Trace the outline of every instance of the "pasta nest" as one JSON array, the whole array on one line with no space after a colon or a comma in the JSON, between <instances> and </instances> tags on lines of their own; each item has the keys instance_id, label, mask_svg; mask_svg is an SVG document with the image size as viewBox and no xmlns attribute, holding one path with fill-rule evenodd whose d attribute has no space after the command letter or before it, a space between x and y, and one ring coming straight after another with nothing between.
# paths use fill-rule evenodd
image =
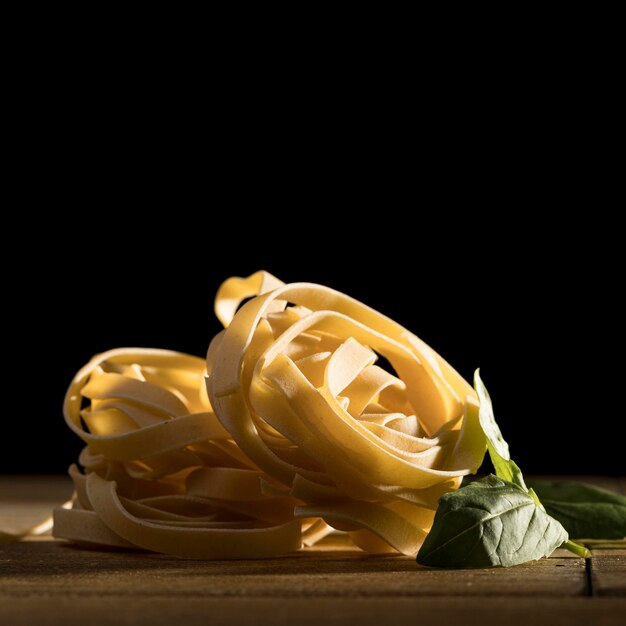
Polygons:
<instances>
[{"instance_id":1,"label":"pasta nest","mask_svg":"<svg viewBox=\"0 0 626 626\"><path fill-rule=\"evenodd\" d=\"M167 350L129 348L114 350L96 356L73 378L64 405L66 423L87 444L76 464L69 469L77 491L71 509L56 509L54 534L83 544L145 549L188 558L258 558L278 556L314 544L334 530L343 532L340 541L350 542L369 552L416 553L430 528L440 495L458 487L463 476L479 468L486 449L478 419L478 401L472 387L441 357L416 336L388 318L338 291L308 283L285 284L265 271L246 278L229 278L216 293L215 312L225 328L210 343L206 360Z\"/></svg>"}]
</instances>

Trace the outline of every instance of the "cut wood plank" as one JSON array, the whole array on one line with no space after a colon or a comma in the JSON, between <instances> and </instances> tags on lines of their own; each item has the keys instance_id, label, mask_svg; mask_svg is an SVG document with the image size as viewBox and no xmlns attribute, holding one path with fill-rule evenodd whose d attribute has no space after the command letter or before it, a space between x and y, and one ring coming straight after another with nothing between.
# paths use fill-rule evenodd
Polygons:
<instances>
[{"instance_id":1,"label":"cut wood plank","mask_svg":"<svg viewBox=\"0 0 626 626\"><path fill-rule=\"evenodd\" d=\"M36 524L50 515L54 507L58 506L70 498L73 490L71 480L66 476L20 476L12 477L2 476L0 480L0 529L12 532L18 531Z\"/></svg>"},{"instance_id":2,"label":"cut wood plank","mask_svg":"<svg viewBox=\"0 0 626 626\"><path fill-rule=\"evenodd\" d=\"M55 626L60 623L66 626L127 626L141 624L160 626L179 624L186 626L274 626L295 625L300 626L341 625L378 626L382 624L432 626L459 624L466 626L484 626L492 624L511 626L570 626L574 625L623 626L626 610L626 600L614 598L515 598L482 597L464 598L427 597L373 598L285 598L221 597L178 597L172 594L168 597L123 596L111 595L84 597L39 597L35 603L31 598L16 598L0 604L0 623L15 626Z\"/></svg>"},{"instance_id":3,"label":"cut wood plank","mask_svg":"<svg viewBox=\"0 0 626 626\"><path fill-rule=\"evenodd\" d=\"M37 543L29 542L0 546L0 597L38 597L43 595L92 597L103 594L121 596L157 596L174 594L181 598L217 596L315 597L428 596L541 596L572 597L589 595L588 584L584 560L576 558L552 558L504 569L454 570L431 570L418 566L412 557L372 557L360 552L324 550L324 543L320 548L280 559L228 561L188 561L150 553L90 551L51 541Z\"/></svg>"},{"instance_id":4,"label":"cut wood plank","mask_svg":"<svg viewBox=\"0 0 626 626\"><path fill-rule=\"evenodd\" d=\"M72 482L68 475L55 475L43 476L39 475L27 476L23 475L11 476L0 476L0 503L3 504L7 501L32 503L30 502L53 502L66 497L72 492Z\"/></svg>"},{"instance_id":5,"label":"cut wood plank","mask_svg":"<svg viewBox=\"0 0 626 626\"><path fill-rule=\"evenodd\" d=\"M284 558L259 561L187 561L145 552L116 552L83 550L54 540L0 545L0 623L15 626L37 624L96 625L150 623L156 626L184 620L186 626L198 624L274 625L295 624L306 626L320 623L374 625L391 620L396 624L483 624L496 623L556 626L575 623L611 626L624 623L626 600L624 596L626 551L595 550L588 577L584 561L559 549L552 558L507 569L459 570L431 570L417 566L413 559L404 557L370 557L357 550L347 550L331 536L319 545ZM33 523L69 496L72 487L66 477L23 477L0 480L0 526L11 518L16 524ZM617 491L626 486L622 479L575 478Z\"/></svg>"},{"instance_id":6,"label":"cut wood plank","mask_svg":"<svg viewBox=\"0 0 626 626\"><path fill-rule=\"evenodd\" d=\"M543 475L539 476L529 476L526 481L532 484L533 480L541 480L559 482L559 481L576 482L581 482L593 485L605 489L619 493L624 493L624 480L622 477L590 476L576 475L568 476Z\"/></svg>"},{"instance_id":7,"label":"cut wood plank","mask_svg":"<svg viewBox=\"0 0 626 626\"><path fill-rule=\"evenodd\" d=\"M626 550L598 550L594 549L589 564L591 575L591 580L592 592L594 596L626 596Z\"/></svg>"}]
</instances>

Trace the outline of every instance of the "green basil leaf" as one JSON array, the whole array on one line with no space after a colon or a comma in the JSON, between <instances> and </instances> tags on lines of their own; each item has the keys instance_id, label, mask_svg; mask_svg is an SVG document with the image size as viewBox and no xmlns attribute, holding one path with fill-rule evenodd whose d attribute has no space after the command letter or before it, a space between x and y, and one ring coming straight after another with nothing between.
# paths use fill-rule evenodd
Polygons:
<instances>
[{"instance_id":1,"label":"green basil leaf","mask_svg":"<svg viewBox=\"0 0 626 626\"><path fill-rule=\"evenodd\" d=\"M591 485L570 481L561 481L555 482L534 480L532 485L549 515L558 520L564 527L570 536L583 539L621 539L626 537L626 497Z\"/></svg>"},{"instance_id":2,"label":"green basil leaf","mask_svg":"<svg viewBox=\"0 0 626 626\"><path fill-rule=\"evenodd\" d=\"M552 518L536 504L531 495L518 485L490 475L485 478L441 497L433 525L417 556L417 563L433 567L470 567L511 566L547 556L568 539L567 533L560 523Z\"/></svg>"},{"instance_id":3,"label":"green basil leaf","mask_svg":"<svg viewBox=\"0 0 626 626\"><path fill-rule=\"evenodd\" d=\"M474 376L474 385L479 401L479 421L487 439L487 446L492 463L498 477L518 485L527 491L521 470L511 458L508 444L505 440L495 419L491 398L480 376L480 370L476 369Z\"/></svg>"}]
</instances>

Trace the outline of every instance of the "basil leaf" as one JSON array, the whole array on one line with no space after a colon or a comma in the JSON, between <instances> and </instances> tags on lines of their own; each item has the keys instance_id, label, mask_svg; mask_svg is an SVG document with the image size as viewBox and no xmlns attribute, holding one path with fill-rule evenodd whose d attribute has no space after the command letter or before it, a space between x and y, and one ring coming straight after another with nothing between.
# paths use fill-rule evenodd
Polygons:
<instances>
[{"instance_id":1,"label":"basil leaf","mask_svg":"<svg viewBox=\"0 0 626 626\"><path fill-rule=\"evenodd\" d=\"M569 541L568 533L558 520L549 515L533 489L527 488L520 469L511 458L508 446L495 420L492 403L488 392L476 369L474 383L479 401L479 420L486 438L488 451L497 474L473 482L440 498L432 527L416 557L418 564L435 567L470 567L511 566L548 556L559 546L563 546L578 556L587 558L591 554L586 548Z\"/></svg>"},{"instance_id":2,"label":"basil leaf","mask_svg":"<svg viewBox=\"0 0 626 626\"><path fill-rule=\"evenodd\" d=\"M547 556L568 539L567 533L560 523L545 513L522 487L489 474L489 476L441 497L433 525L417 556L417 563L433 567L467 567L510 566Z\"/></svg>"},{"instance_id":3,"label":"basil leaf","mask_svg":"<svg viewBox=\"0 0 626 626\"><path fill-rule=\"evenodd\" d=\"M626 497L591 485L569 481L552 482L548 481L533 481L532 486L540 498L547 512L564 526L570 536L579 538L598 539L623 539L626 535Z\"/></svg>"},{"instance_id":4,"label":"basil leaf","mask_svg":"<svg viewBox=\"0 0 626 626\"><path fill-rule=\"evenodd\" d=\"M527 489L520 467L510 458L509 446L504 439L495 419L491 398L480 376L480 370L476 369L474 377L474 385L479 401L479 420L486 437L489 454L497 476L518 486L532 498L537 507L545 514L546 510L533 489ZM568 540L561 546L582 558L589 558L591 554L588 549L569 540Z\"/></svg>"},{"instance_id":5,"label":"basil leaf","mask_svg":"<svg viewBox=\"0 0 626 626\"><path fill-rule=\"evenodd\" d=\"M487 439L488 451L497 476L502 479L518 485L527 490L520 468L510 457L509 447L503 436L495 419L491 398L480 376L480 370L476 369L474 376L474 385L479 401L479 421Z\"/></svg>"}]
</instances>

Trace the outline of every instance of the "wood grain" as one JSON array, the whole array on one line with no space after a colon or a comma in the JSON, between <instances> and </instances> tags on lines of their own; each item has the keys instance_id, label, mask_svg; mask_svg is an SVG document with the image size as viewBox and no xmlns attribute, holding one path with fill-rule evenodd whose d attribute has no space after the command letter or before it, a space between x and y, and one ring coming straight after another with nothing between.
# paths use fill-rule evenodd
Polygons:
<instances>
[{"instance_id":1,"label":"wood grain","mask_svg":"<svg viewBox=\"0 0 626 626\"><path fill-rule=\"evenodd\" d=\"M593 596L619 596L626 597L626 550L592 550L593 557L590 560L589 565L591 576L591 587Z\"/></svg>"},{"instance_id":2,"label":"wood grain","mask_svg":"<svg viewBox=\"0 0 626 626\"><path fill-rule=\"evenodd\" d=\"M71 480L66 476L28 476L0 477L0 528L14 532L31 526L41 521L49 515L54 507L61 504L70 498L73 490Z\"/></svg>"},{"instance_id":3,"label":"wood grain","mask_svg":"<svg viewBox=\"0 0 626 626\"><path fill-rule=\"evenodd\" d=\"M335 598L321 597L273 599L253 597L201 598L110 596L79 598L70 596L50 597L43 595L35 602L30 598L13 599L0 605L0 623L10 626L85 626L134 626L140 624L155 626L269 626L333 626L337 625L380 626L384 624L424 626L445 626L457 624L468 626L504 625L545 626L623 626L626 609L626 600L611 598L571 598L566 601L553 598L518 598L513 601L509 598L418 597Z\"/></svg>"},{"instance_id":4,"label":"wood grain","mask_svg":"<svg viewBox=\"0 0 626 626\"><path fill-rule=\"evenodd\" d=\"M552 558L507 569L451 570L433 570L419 567L411 557L372 557L359 552L324 550L324 544L318 549L278 559L250 561L187 561L154 554L89 551L51 541L43 543L28 542L8 545L1 549L0 596L38 596L44 589L46 595L91 595L95 594L157 596L173 593L180 597L237 596L289 597L326 596L357 597L380 596L542 596L565 597L588 595L588 583L584 561L576 558Z\"/></svg>"},{"instance_id":5,"label":"wood grain","mask_svg":"<svg viewBox=\"0 0 626 626\"><path fill-rule=\"evenodd\" d=\"M371 557L357 550L347 550L331 536L320 545L283 558L258 561L187 561L139 551L86 551L48 537L43 540L0 545L0 625L63 624L170 624L180 620L181 626L233 624L357 624L367 626L391 620L396 624L438 625L459 622L466 624L578 624L621 625L626 611L626 550L595 550L590 564L560 549L550 558L508 569L435 570L419 567L411 557ZM0 524L28 525L37 522L52 506L65 500L71 490L66 478L0 478ZM588 481L617 490L622 487L617 479L602 478Z\"/></svg>"}]
</instances>

